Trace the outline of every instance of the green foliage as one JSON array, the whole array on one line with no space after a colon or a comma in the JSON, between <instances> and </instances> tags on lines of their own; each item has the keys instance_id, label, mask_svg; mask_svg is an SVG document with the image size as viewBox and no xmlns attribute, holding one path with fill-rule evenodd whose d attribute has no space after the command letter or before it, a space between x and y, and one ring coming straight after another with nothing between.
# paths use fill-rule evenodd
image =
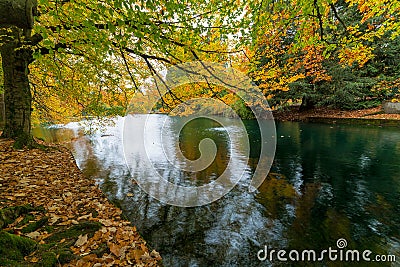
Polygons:
<instances>
[{"instance_id":1,"label":"green foliage","mask_svg":"<svg viewBox=\"0 0 400 267\"><path fill-rule=\"evenodd\" d=\"M36 122L43 121L61 121L69 117L102 116L123 115L132 96L154 72L172 64L195 60L197 56L206 59L207 55L218 55L217 51L227 51L227 46L210 47L210 42L221 44L228 42L228 37L237 32L243 22L237 19L243 11L245 3L237 0L234 5L228 2L170 1L143 1L139 2L129 1L64 1L58 2L42 0L38 2L40 15L35 24L34 32L39 34L44 38L34 49L35 61L31 68L31 79L33 87Z\"/></svg>"},{"instance_id":2,"label":"green foliage","mask_svg":"<svg viewBox=\"0 0 400 267\"><path fill-rule=\"evenodd\" d=\"M232 104L231 105L231 106L235 112L240 118L245 119L254 119L255 117L253 113L249 107L247 106L246 105L242 99L240 99L238 100Z\"/></svg>"}]
</instances>

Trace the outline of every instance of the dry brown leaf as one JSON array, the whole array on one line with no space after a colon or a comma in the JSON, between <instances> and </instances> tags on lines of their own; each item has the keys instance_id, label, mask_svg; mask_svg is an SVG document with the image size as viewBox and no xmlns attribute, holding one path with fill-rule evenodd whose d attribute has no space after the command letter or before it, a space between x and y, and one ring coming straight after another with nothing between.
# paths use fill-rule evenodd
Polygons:
<instances>
[{"instance_id":1,"label":"dry brown leaf","mask_svg":"<svg viewBox=\"0 0 400 267\"><path fill-rule=\"evenodd\" d=\"M36 257L32 257L30 260L31 263L36 263L40 260Z\"/></svg>"},{"instance_id":2,"label":"dry brown leaf","mask_svg":"<svg viewBox=\"0 0 400 267\"><path fill-rule=\"evenodd\" d=\"M36 231L32 232L25 235L33 239L37 239L40 235L40 233Z\"/></svg>"},{"instance_id":3,"label":"dry brown leaf","mask_svg":"<svg viewBox=\"0 0 400 267\"><path fill-rule=\"evenodd\" d=\"M89 213L91 214L81 216L77 218L78 221L86 219L90 219L88 218L92 217L92 213Z\"/></svg>"},{"instance_id":4,"label":"dry brown leaf","mask_svg":"<svg viewBox=\"0 0 400 267\"><path fill-rule=\"evenodd\" d=\"M67 220L68 221L61 222L56 225L62 226L66 226L71 224L71 221Z\"/></svg>"},{"instance_id":5,"label":"dry brown leaf","mask_svg":"<svg viewBox=\"0 0 400 267\"><path fill-rule=\"evenodd\" d=\"M60 217L54 214L51 214L51 216L49 220L49 223L52 224L56 223Z\"/></svg>"},{"instance_id":6,"label":"dry brown leaf","mask_svg":"<svg viewBox=\"0 0 400 267\"><path fill-rule=\"evenodd\" d=\"M14 226L19 224L24 218L24 216L21 216L19 217L14 221L15 222L10 225L10 226Z\"/></svg>"},{"instance_id":7,"label":"dry brown leaf","mask_svg":"<svg viewBox=\"0 0 400 267\"><path fill-rule=\"evenodd\" d=\"M161 257L159 253L157 251L153 250L152 251L150 254L150 256L157 259L161 259Z\"/></svg>"},{"instance_id":8,"label":"dry brown leaf","mask_svg":"<svg viewBox=\"0 0 400 267\"><path fill-rule=\"evenodd\" d=\"M112 221L107 219L100 219L99 222L105 226L108 227L106 226L111 226L112 225Z\"/></svg>"},{"instance_id":9,"label":"dry brown leaf","mask_svg":"<svg viewBox=\"0 0 400 267\"><path fill-rule=\"evenodd\" d=\"M146 253L142 250L133 250L132 253L132 255L136 262L139 263L141 261L141 257Z\"/></svg>"},{"instance_id":10,"label":"dry brown leaf","mask_svg":"<svg viewBox=\"0 0 400 267\"><path fill-rule=\"evenodd\" d=\"M77 247L80 247L85 244L88 240L88 236L86 233L85 235L81 236L83 235L80 235L75 243L76 248Z\"/></svg>"},{"instance_id":11,"label":"dry brown leaf","mask_svg":"<svg viewBox=\"0 0 400 267\"><path fill-rule=\"evenodd\" d=\"M109 243L109 245L108 245L110 249L110 250L115 256L120 257L121 254L120 253L121 248L116 244L114 243Z\"/></svg>"}]
</instances>

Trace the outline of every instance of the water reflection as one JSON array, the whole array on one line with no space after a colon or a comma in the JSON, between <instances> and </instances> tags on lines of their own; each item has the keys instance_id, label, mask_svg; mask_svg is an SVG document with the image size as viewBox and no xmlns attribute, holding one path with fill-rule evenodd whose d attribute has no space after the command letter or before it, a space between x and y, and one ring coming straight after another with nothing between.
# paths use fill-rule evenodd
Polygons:
<instances>
[{"instance_id":1,"label":"water reflection","mask_svg":"<svg viewBox=\"0 0 400 267\"><path fill-rule=\"evenodd\" d=\"M181 206L197 206L218 199L242 177L247 168L246 151L248 147L243 139L247 139L246 131L241 131L239 126L240 120L233 120L217 118L218 122L213 119L205 119L177 118L158 115L151 116L148 120L146 116L137 115L125 117L123 145L127 163L133 177L145 192L165 203L174 203ZM228 129L221 127L221 123L225 124L228 120ZM189 160L187 160L184 154L189 154Z\"/></svg>"},{"instance_id":2,"label":"water reflection","mask_svg":"<svg viewBox=\"0 0 400 267\"><path fill-rule=\"evenodd\" d=\"M399 213L400 209L400 130L393 128L380 128L360 126L337 126L295 123L278 123L277 128L277 150L275 160L270 174L256 193L249 193L247 187L251 173L254 169L259 151L259 134L255 122L249 121L245 123L251 138L250 162L243 163L239 155L234 155L232 146L227 140L226 134L216 125L210 125L200 121L187 128L181 136L170 136L171 147L178 137L180 148L185 156L195 159L199 156L198 146L201 137L210 136L217 140L217 160L202 173L194 175L169 169L169 162L158 161L161 167L165 163L164 175L168 178L191 183L205 183L223 171L230 157L234 157L240 169L244 169L245 177L234 190L218 201L206 206L191 208L182 208L165 205L149 197L138 186L130 176L124 160L121 144L122 123L120 118L114 127L107 128L107 134L94 134L90 138L82 137L71 143L77 163L87 176L98 180L107 196L120 204L126 216L136 224L144 237L152 246L161 252L165 266L257 266L282 265L278 262L261 262L257 260L257 252L265 245L277 249L312 249L319 250L335 247L337 238L346 238L349 249L370 250L375 254L395 254L400 261ZM136 154L136 175L143 175L147 172L140 160L143 151ZM347 266L339 262L308 264L314 266ZM65 138L67 129L53 130ZM154 131L163 127L157 124L158 117L154 117ZM78 132L75 125L69 127L74 137ZM293 266L308 266L297 262ZM202 127L209 130L199 132ZM378 266L391 266L387 263ZM150 154L156 158L158 154Z\"/></svg>"}]
</instances>

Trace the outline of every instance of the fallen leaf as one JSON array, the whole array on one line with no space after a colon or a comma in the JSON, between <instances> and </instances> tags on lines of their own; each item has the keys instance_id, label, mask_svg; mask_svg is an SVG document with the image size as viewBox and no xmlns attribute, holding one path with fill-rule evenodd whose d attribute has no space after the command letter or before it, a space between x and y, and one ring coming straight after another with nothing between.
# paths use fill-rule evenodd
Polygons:
<instances>
[{"instance_id":1,"label":"fallen leaf","mask_svg":"<svg viewBox=\"0 0 400 267\"><path fill-rule=\"evenodd\" d=\"M57 224L57 225L62 226L70 225L71 223L71 221L67 220L69 221L65 221Z\"/></svg>"},{"instance_id":2,"label":"fallen leaf","mask_svg":"<svg viewBox=\"0 0 400 267\"><path fill-rule=\"evenodd\" d=\"M32 232L25 235L31 238L34 239L35 239L39 237L40 235L40 233L36 231Z\"/></svg>"},{"instance_id":3,"label":"fallen leaf","mask_svg":"<svg viewBox=\"0 0 400 267\"><path fill-rule=\"evenodd\" d=\"M50 221L49 219L50 224L53 224L57 222L60 217L54 214L51 214L51 216Z\"/></svg>"},{"instance_id":4,"label":"fallen leaf","mask_svg":"<svg viewBox=\"0 0 400 267\"><path fill-rule=\"evenodd\" d=\"M85 244L88 240L88 235L86 234L82 236L82 235L79 236L77 241L75 242L75 246L78 247L80 247Z\"/></svg>"},{"instance_id":5,"label":"fallen leaf","mask_svg":"<svg viewBox=\"0 0 400 267\"><path fill-rule=\"evenodd\" d=\"M112 225L112 221L107 219L100 219L99 222L105 226L111 226Z\"/></svg>"},{"instance_id":6,"label":"fallen leaf","mask_svg":"<svg viewBox=\"0 0 400 267\"><path fill-rule=\"evenodd\" d=\"M110 242L109 247L111 252L118 257L120 257L120 249L121 249L117 244L111 243Z\"/></svg>"},{"instance_id":7,"label":"fallen leaf","mask_svg":"<svg viewBox=\"0 0 400 267\"><path fill-rule=\"evenodd\" d=\"M134 258L137 263L140 262L140 258L146 253L142 250L133 250L132 253Z\"/></svg>"},{"instance_id":8,"label":"fallen leaf","mask_svg":"<svg viewBox=\"0 0 400 267\"><path fill-rule=\"evenodd\" d=\"M150 254L150 256L157 259L161 259L161 257L159 253L157 251L153 250Z\"/></svg>"}]
</instances>

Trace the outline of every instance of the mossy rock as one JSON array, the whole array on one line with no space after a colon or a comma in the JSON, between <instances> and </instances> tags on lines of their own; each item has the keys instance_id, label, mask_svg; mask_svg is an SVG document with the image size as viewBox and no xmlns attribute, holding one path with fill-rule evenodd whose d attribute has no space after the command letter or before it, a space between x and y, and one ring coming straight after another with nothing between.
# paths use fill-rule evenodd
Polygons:
<instances>
[{"instance_id":1,"label":"mossy rock","mask_svg":"<svg viewBox=\"0 0 400 267\"><path fill-rule=\"evenodd\" d=\"M62 264L67 263L71 261L77 257L72 253L73 252L69 249L65 249L54 252L58 255L58 262Z\"/></svg>"},{"instance_id":2,"label":"mossy rock","mask_svg":"<svg viewBox=\"0 0 400 267\"><path fill-rule=\"evenodd\" d=\"M42 258L38 265L44 267L52 267L57 265L57 257L56 253L49 251L51 252L45 252L42 254Z\"/></svg>"},{"instance_id":3,"label":"mossy rock","mask_svg":"<svg viewBox=\"0 0 400 267\"><path fill-rule=\"evenodd\" d=\"M29 221L32 221L36 218L31 214L26 214L22 220L23 221L21 221L15 226L20 227L21 227L29 223Z\"/></svg>"},{"instance_id":4,"label":"mossy rock","mask_svg":"<svg viewBox=\"0 0 400 267\"><path fill-rule=\"evenodd\" d=\"M41 228L53 234L43 241L47 242L41 245L29 238L15 235L1 230L0 239L0 266L42 266L49 267L56 266L67 263L76 258L70 248L75 243L79 236L86 234L90 237L103 226L100 223L87 221L69 227L63 226L48 226L49 217L45 216L33 222L29 223L29 221L34 221L36 216L29 213L33 211L40 212L45 210L41 207L33 207L29 205L4 208L0 210L0 222L2 227L6 227L7 225L13 223L20 215L25 217L18 223L19 227L26 225L21 231L23 233L30 233L36 231ZM40 261L36 263L30 263L29 260L25 261L24 256L36 257ZM62 243L59 241L66 239ZM101 254L103 251L99 251Z\"/></svg>"},{"instance_id":5,"label":"mossy rock","mask_svg":"<svg viewBox=\"0 0 400 267\"><path fill-rule=\"evenodd\" d=\"M30 233L34 231L35 231L43 226L48 222L49 218L48 217L44 217L40 219L41 220L29 224L20 231L23 233Z\"/></svg>"},{"instance_id":6,"label":"mossy rock","mask_svg":"<svg viewBox=\"0 0 400 267\"><path fill-rule=\"evenodd\" d=\"M61 229L55 232L45 240L48 243L57 243L63 239L66 239L66 242L72 244L76 242L77 238L81 235L88 234L89 237L92 237L96 231L97 231L102 227L101 223L97 222L86 221L80 223L76 225L74 225L66 229Z\"/></svg>"},{"instance_id":7,"label":"mossy rock","mask_svg":"<svg viewBox=\"0 0 400 267\"><path fill-rule=\"evenodd\" d=\"M15 219L24 214L27 214L32 211L38 211L42 212L44 211L43 207L33 207L29 204L26 205L18 206L4 208L0 210L0 227L1 229L5 227L9 224L13 223Z\"/></svg>"},{"instance_id":8,"label":"mossy rock","mask_svg":"<svg viewBox=\"0 0 400 267\"><path fill-rule=\"evenodd\" d=\"M11 234L4 231L0 231L0 266L19 266L18 262L24 262L24 256L27 256L37 248L37 243L31 239Z\"/></svg>"}]
</instances>

